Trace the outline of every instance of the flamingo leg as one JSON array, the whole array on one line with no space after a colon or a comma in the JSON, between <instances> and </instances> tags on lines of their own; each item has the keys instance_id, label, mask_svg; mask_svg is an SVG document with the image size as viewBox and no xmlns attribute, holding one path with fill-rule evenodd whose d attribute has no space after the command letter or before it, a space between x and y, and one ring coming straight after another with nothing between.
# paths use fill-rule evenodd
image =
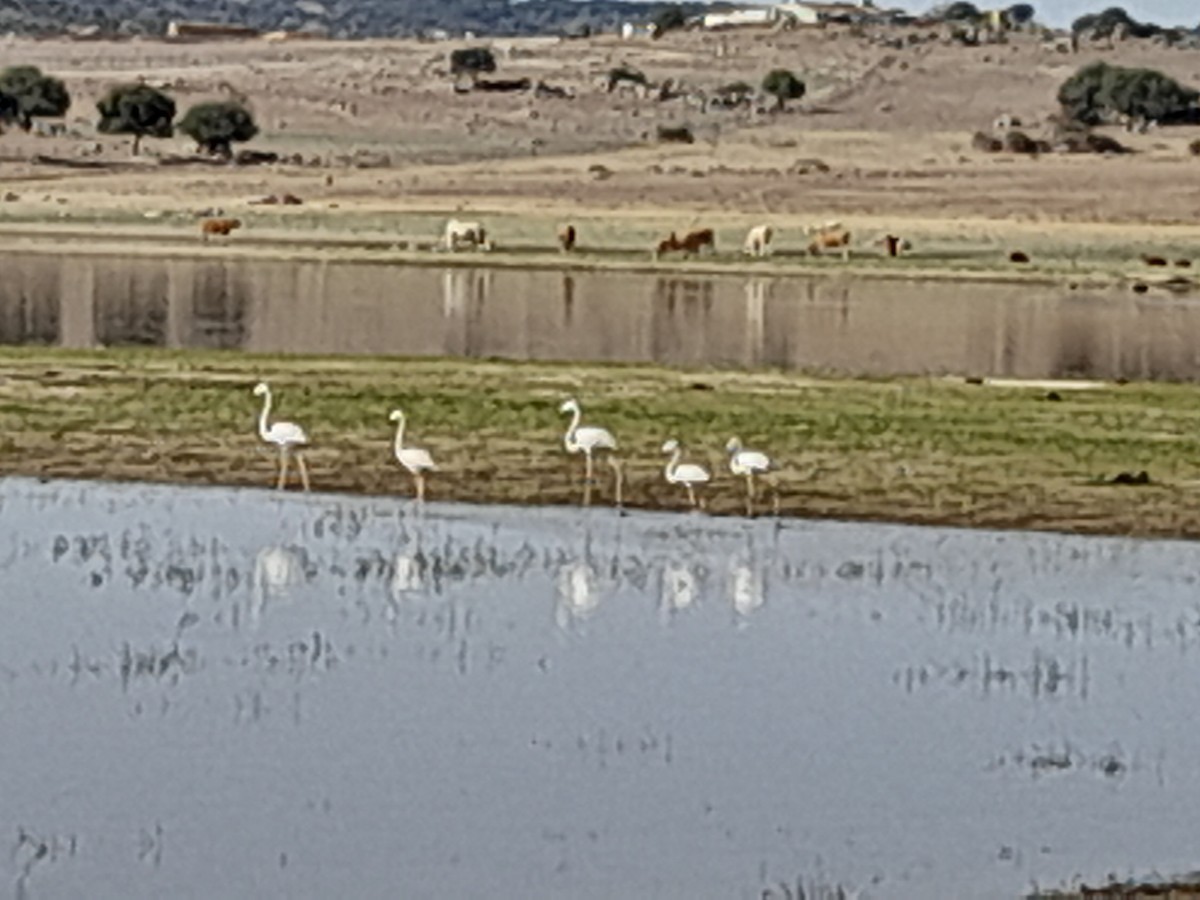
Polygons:
<instances>
[{"instance_id":1,"label":"flamingo leg","mask_svg":"<svg viewBox=\"0 0 1200 900\"><path fill-rule=\"evenodd\" d=\"M618 509L622 508L623 504L623 474L618 460L614 457L609 457L609 463L613 470L614 474L614 482L615 504Z\"/></svg>"},{"instance_id":2,"label":"flamingo leg","mask_svg":"<svg viewBox=\"0 0 1200 900\"><path fill-rule=\"evenodd\" d=\"M416 495L418 503L424 503L424 476L419 472L414 475L416 486Z\"/></svg>"},{"instance_id":3,"label":"flamingo leg","mask_svg":"<svg viewBox=\"0 0 1200 900\"><path fill-rule=\"evenodd\" d=\"M583 489L582 506L590 506L591 498L592 483L590 478L586 478L584 484Z\"/></svg>"},{"instance_id":4,"label":"flamingo leg","mask_svg":"<svg viewBox=\"0 0 1200 900\"><path fill-rule=\"evenodd\" d=\"M310 482L304 457L302 453L297 452L296 457L297 462L300 473L304 491L310 493Z\"/></svg>"},{"instance_id":5,"label":"flamingo leg","mask_svg":"<svg viewBox=\"0 0 1200 900\"><path fill-rule=\"evenodd\" d=\"M686 489L688 494L689 500L693 508L697 507L697 503L695 495L694 490L691 484L685 484Z\"/></svg>"},{"instance_id":6,"label":"flamingo leg","mask_svg":"<svg viewBox=\"0 0 1200 900\"><path fill-rule=\"evenodd\" d=\"M289 457L287 447L281 447L280 454L280 468L277 486L276 490L282 490L285 488Z\"/></svg>"},{"instance_id":7,"label":"flamingo leg","mask_svg":"<svg viewBox=\"0 0 1200 900\"><path fill-rule=\"evenodd\" d=\"M586 482L590 485L593 479L593 459L590 451L585 451L585 476Z\"/></svg>"}]
</instances>

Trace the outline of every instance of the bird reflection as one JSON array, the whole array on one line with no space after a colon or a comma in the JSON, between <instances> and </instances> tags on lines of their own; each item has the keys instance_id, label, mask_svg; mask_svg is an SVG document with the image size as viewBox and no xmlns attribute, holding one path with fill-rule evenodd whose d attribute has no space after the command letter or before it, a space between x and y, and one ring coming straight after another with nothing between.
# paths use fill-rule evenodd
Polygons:
<instances>
[{"instance_id":1,"label":"bird reflection","mask_svg":"<svg viewBox=\"0 0 1200 900\"><path fill-rule=\"evenodd\" d=\"M695 576L687 566L671 562L663 569L659 608L664 615L670 615L689 608L694 604L697 594L697 584Z\"/></svg>"},{"instance_id":2,"label":"bird reflection","mask_svg":"<svg viewBox=\"0 0 1200 900\"><path fill-rule=\"evenodd\" d=\"M390 591L393 599L399 602L409 595L424 591L426 582L425 573L426 568L424 556L419 551L415 552L400 551L395 557L390 584Z\"/></svg>"},{"instance_id":3,"label":"bird reflection","mask_svg":"<svg viewBox=\"0 0 1200 900\"><path fill-rule=\"evenodd\" d=\"M305 560L300 553L282 546L263 547L256 555L252 580L253 598L250 611L252 623L260 621L266 613L269 604L287 599L291 588L305 580Z\"/></svg>"},{"instance_id":4,"label":"bird reflection","mask_svg":"<svg viewBox=\"0 0 1200 900\"><path fill-rule=\"evenodd\" d=\"M589 617L599 605L599 595L596 589L596 574L594 568L586 561L578 560L564 565L558 570L556 588L555 622L561 629L568 630L575 624Z\"/></svg>"},{"instance_id":5,"label":"bird reflection","mask_svg":"<svg viewBox=\"0 0 1200 900\"><path fill-rule=\"evenodd\" d=\"M747 617L762 607L766 601L761 576L748 565L732 561L729 572L729 589L732 606L739 617Z\"/></svg>"}]
</instances>

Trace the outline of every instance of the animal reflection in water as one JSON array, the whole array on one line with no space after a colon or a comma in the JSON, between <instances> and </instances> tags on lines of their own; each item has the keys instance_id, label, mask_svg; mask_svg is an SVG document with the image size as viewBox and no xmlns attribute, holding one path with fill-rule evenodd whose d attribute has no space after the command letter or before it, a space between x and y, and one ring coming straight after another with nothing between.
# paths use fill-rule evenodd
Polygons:
<instances>
[{"instance_id":1,"label":"animal reflection in water","mask_svg":"<svg viewBox=\"0 0 1200 900\"><path fill-rule=\"evenodd\" d=\"M697 598L698 590L696 577L689 567L676 563L669 563L664 568L662 574L659 604L659 612L667 616L692 608Z\"/></svg>"},{"instance_id":2,"label":"animal reflection in water","mask_svg":"<svg viewBox=\"0 0 1200 900\"><path fill-rule=\"evenodd\" d=\"M252 602L250 608L251 622L257 624L265 615L270 605L286 601L293 587L305 582L307 575L307 566L303 553L281 546L263 547L256 555L252 577Z\"/></svg>"},{"instance_id":3,"label":"animal reflection in water","mask_svg":"<svg viewBox=\"0 0 1200 900\"><path fill-rule=\"evenodd\" d=\"M619 462L616 457L617 444L613 435L605 428L593 426L580 426L581 410L577 401L573 397L563 402L560 408L560 413L571 413L572 420L564 436L564 446L569 454L583 453L585 460L585 475L583 497L583 505L589 505L594 471L594 456L601 453L607 453L606 458L614 473L614 483L615 503L618 508L622 506L622 474Z\"/></svg>"},{"instance_id":4,"label":"animal reflection in water","mask_svg":"<svg viewBox=\"0 0 1200 900\"><path fill-rule=\"evenodd\" d=\"M426 560L419 550L415 552L399 551L394 560L389 586L389 591L394 601L398 603L414 595L424 593L426 586Z\"/></svg>"},{"instance_id":5,"label":"animal reflection in water","mask_svg":"<svg viewBox=\"0 0 1200 900\"><path fill-rule=\"evenodd\" d=\"M396 409L390 413L390 419L398 424L394 442L394 454L399 464L414 477L417 503L423 503L425 491L425 472L437 471L437 467L428 451L424 449L404 446L403 441L406 420L402 410Z\"/></svg>"},{"instance_id":6,"label":"animal reflection in water","mask_svg":"<svg viewBox=\"0 0 1200 900\"><path fill-rule=\"evenodd\" d=\"M729 590L731 603L736 614L741 617L747 617L762 607L766 601L761 575L745 563L732 562L729 571Z\"/></svg>"},{"instance_id":7,"label":"animal reflection in water","mask_svg":"<svg viewBox=\"0 0 1200 900\"><path fill-rule=\"evenodd\" d=\"M285 488L289 459L294 454L298 466L304 490L310 491L309 478L302 450L308 443L307 435L301 427L293 422L279 421L268 424L272 401L272 397L269 386L264 382L259 382L254 389L255 396L263 396L263 406L259 421L259 436L264 442L278 446L280 454L280 468L277 489Z\"/></svg>"},{"instance_id":8,"label":"animal reflection in water","mask_svg":"<svg viewBox=\"0 0 1200 900\"><path fill-rule=\"evenodd\" d=\"M556 590L555 621L561 629L568 630L575 624L588 618L598 606L600 598L596 586L596 574L594 568L586 561L578 560L562 566L557 573Z\"/></svg>"}]
</instances>

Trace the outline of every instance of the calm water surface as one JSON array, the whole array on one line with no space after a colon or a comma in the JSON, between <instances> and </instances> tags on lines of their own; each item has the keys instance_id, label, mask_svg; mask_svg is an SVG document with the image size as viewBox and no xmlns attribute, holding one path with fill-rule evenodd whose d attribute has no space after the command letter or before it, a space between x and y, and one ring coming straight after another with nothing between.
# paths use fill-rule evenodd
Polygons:
<instances>
[{"instance_id":1,"label":"calm water surface","mask_svg":"<svg viewBox=\"0 0 1200 900\"><path fill-rule=\"evenodd\" d=\"M427 267L321 262L0 254L0 343L79 347L135 345L307 353L474 357L820 369L855 374L954 374L1029 377L1200 379L1200 301L1163 292L1073 291L1057 286L789 277Z\"/></svg>"},{"instance_id":2,"label":"calm water surface","mask_svg":"<svg viewBox=\"0 0 1200 900\"><path fill-rule=\"evenodd\" d=\"M432 505L419 517L405 501L6 479L0 483L0 891L12 897L785 897L783 884L816 897L840 887L868 898L1013 897L1037 883L1196 867L1200 800L1200 595L1195 544L723 518Z\"/></svg>"}]
</instances>

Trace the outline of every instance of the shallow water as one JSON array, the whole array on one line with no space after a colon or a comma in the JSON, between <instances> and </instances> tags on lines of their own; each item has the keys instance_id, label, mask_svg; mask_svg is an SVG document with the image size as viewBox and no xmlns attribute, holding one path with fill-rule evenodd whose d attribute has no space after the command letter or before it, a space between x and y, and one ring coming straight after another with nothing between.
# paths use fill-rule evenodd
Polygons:
<instances>
[{"instance_id":1,"label":"shallow water","mask_svg":"<svg viewBox=\"0 0 1200 900\"><path fill-rule=\"evenodd\" d=\"M1013 897L1037 883L1195 868L1200 746L1194 711L1200 701L1200 611L1195 544L768 520L432 505L419 517L405 501L7 479L0 483L0 872L10 897L774 897L843 889L868 897Z\"/></svg>"},{"instance_id":2,"label":"shallow water","mask_svg":"<svg viewBox=\"0 0 1200 900\"><path fill-rule=\"evenodd\" d=\"M1200 377L1200 360L1192 337L1200 327L1200 302L1159 292L1073 291L1058 286L862 279L426 267L322 262L0 254L6 277L0 281L0 343L82 347L122 345L241 349L268 352L476 357L816 369L871 375L945 373L981 376L1190 379Z\"/></svg>"}]
</instances>

